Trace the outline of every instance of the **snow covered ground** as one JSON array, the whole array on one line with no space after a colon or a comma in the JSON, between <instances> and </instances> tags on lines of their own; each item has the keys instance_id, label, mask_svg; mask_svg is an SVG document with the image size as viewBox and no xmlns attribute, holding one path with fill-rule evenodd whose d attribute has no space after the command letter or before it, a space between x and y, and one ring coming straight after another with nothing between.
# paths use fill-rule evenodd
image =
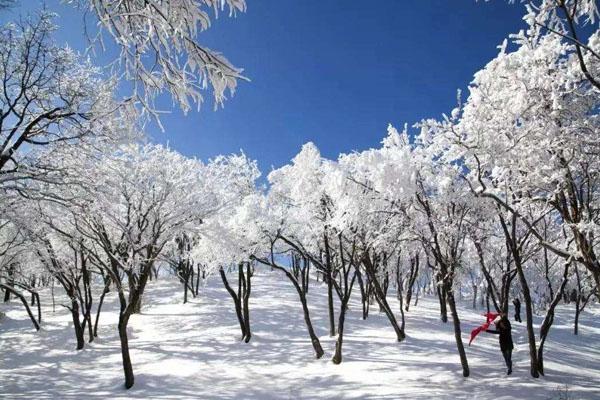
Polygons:
<instances>
[{"instance_id":1,"label":"snow covered ground","mask_svg":"<svg viewBox=\"0 0 600 400\"><path fill-rule=\"evenodd\" d=\"M436 298L423 298L407 315L407 339L401 343L394 342L395 336L384 315L378 313L376 305L367 321L360 320L360 303L353 302L347 317L343 364L335 365L330 361L335 343L327 334L325 290L313 281L309 296L313 322L327 354L320 360L314 359L295 289L279 273L260 270L254 278L251 302L252 341L246 344L239 341L240 334L231 300L217 277L213 278L199 298L183 306L181 285L172 280L164 279L148 284L142 315L133 316L130 325L130 344L137 383L130 391L124 390L118 337L116 333L117 305L115 297L108 298L97 341L77 353L68 311L59 305L53 314L48 292L43 295L44 329L36 334L18 302L0 305L0 310L8 314L0 322L0 397L37 399L97 398L298 399L436 399L445 398L506 399L600 399L600 308L593 308L582 316L579 338L572 335L573 312L570 307L560 306L546 349L546 377L536 380L529 376L524 324L513 323L515 369L512 376L507 377L495 335L483 334L467 350L471 371L470 378L462 378L451 325L439 322ZM466 303L460 309L465 341L471 328L482 323L481 310L473 312ZM395 311L398 306L396 300L389 297Z\"/></svg>"}]
</instances>

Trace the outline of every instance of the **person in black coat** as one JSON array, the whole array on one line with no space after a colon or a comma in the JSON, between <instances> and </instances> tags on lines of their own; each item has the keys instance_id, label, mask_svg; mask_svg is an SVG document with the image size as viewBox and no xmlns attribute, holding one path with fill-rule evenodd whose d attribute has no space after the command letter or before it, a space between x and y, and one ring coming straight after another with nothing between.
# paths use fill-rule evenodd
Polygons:
<instances>
[{"instance_id":1,"label":"person in black coat","mask_svg":"<svg viewBox=\"0 0 600 400\"><path fill-rule=\"evenodd\" d=\"M496 329L494 330L486 330L486 332L499 335L499 340L500 348L504 358L507 368L507 375L510 375L512 372L512 351L514 347L512 338L511 329L511 325L507 317L506 313L500 313L500 319L495 323Z\"/></svg>"},{"instance_id":2,"label":"person in black coat","mask_svg":"<svg viewBox=\"0 0 600 400\"><path fill-rule=\"evenodd\" d=\"M515 310L515 321L520 322L522 322L520 314L521 304L520 300L517 298L516 297L513 301L513 303Z\"/></svg>"}]
</instances>

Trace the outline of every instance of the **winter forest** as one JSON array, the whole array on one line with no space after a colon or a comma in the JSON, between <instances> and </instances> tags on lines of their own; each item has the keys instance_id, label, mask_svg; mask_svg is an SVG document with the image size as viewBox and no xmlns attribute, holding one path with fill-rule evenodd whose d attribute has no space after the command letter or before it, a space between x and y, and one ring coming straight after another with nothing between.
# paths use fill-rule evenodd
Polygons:
<instances>
[{"instance_id":1,"label":"winter forest","mask_svg":"<svg viewBox=\"0 0 600 400\"><path fill-rule=\"evenodd\" d=\"M1 0L0 65L0 398L397 399L477 398L600 399L600 250L596 246L600 223L600 14L596 0L502 0L453 2L454 8L502 6L520 11L524 29L509 33L479 71L473 69L467 90L457 90L455 104L444 113L381 131L380 145L326 157L309 135L287 164L266 170L243 151L208 158L190 157L147 136L146 130L156 126L167 139L172 134L163 123L165 104L188 115L214 106L217 119L255 82L223 53L204 44L203 37L212 25L243 19L255 0L65 0L61 3L89 21L81 31L89 51L81 52L56 40L57 13L43 3L27 15L15 11L24 0Z\"/></svg>"}]
</instances>

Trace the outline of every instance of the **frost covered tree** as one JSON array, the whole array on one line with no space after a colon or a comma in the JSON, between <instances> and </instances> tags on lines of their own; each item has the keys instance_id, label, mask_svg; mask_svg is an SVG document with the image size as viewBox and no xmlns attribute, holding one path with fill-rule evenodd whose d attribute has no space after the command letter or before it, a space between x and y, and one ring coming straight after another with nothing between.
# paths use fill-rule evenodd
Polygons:
<instances>
[{"instance_id":1,"label":"frost covered tree","mask_svg":"<svg viewBox=\"0 0 600 400\"><path fill-rule=\"evenodd\" d=\"M361 268L356 271L360 279L363 274L380 308L385 314L394 330L398 341L404 340L404 309L400 308L402 322L399 324L387 300L387 292L390 285L390 277L397 276L397 262L403 249L408 234L406 213L414 185L414 171L410 156L410 150L406 133L399 134L391 125L388 129L388 136L384 139L382 148L341 156L339 162L343 173L338 180L339 187L333 196L339 205L335 220L338 229L357 242L357 252Z\"/></svg>"},{"instance_id":2,"label":"frost covered tree","mask_svg":"<svg viewBox=\"0 0 600 400\"><path fill-rule=\"evenodd\" d=\"M2 218L14 225L23 233L31 230L26 218L36 213L30 202L43 199L53 202L70 201L67 191L55 190L58 186L78 185L72 174L73 166L61 162L66 152L97 144L116 142L134 137L136 113L130 108L115 100L113 93L115 82L102 76L101 71L70 48L56 44L53 37L57 27L52 13L42 11L34 17L29 17L14 23L8 23L0 28L0 79L2 83L2 94L0 98L0 203L2 207ZM20 281L21 289L35 293L36 274L32 273L26 281ZM0 271L10 275L17 267L13 265ZM27 251L36 253L35 247L30 246ZM32 257L30 264L40 261Z\"/></svg>"},{"instance_id":3,"label":"frost covered tree","mask_svg":"<svg viewBox=\"0 0 600 400\"><path fill-rule=\"evenodd\" d=\"M302 266L298 265L300 274L295 274L280 261L283 256L290 257L293 261L295 256L300 256L313 263L317 262L322 266L321 259L323 253L318 246L324 236L324 226L323 221L326 216L322 180L324 175L321 154L313 143L309 143L304 145L299 153L293 158L291 163L271 172L268 177L271 186L266 201L266 206L262 222L263 235L268 245L262 252L257 252L253 257L259 262L282 272L295 288L302 306L305 323L316 357L321 358L324 353L319 339L314 330L307 302L307 284L309 263L302 259ZM333 309L333 282L330 278L331 270L324 267L321 271L327 279L329 323L330 335L335 335Z\"/></svg>"},{"instance_id":4,"label":"frost covered tree","mask_svg":"<svg viewBox=\"0 0 600 400\"><path fill-rule=\"evenodd\" d=\"M498 210L492 212L498 219L501 234L507 245L508 269L514 267L525 303L532 376L543 373L542 350L537 348L533 325L534 280L527 275L540 276L544 281L552 274L556 283L548 287L550 293L545 321L542 326L540 344L542 348L552 322L554 309L567 282L569 266L574 262L584 265L596 281L600 276L599 264L594 250L597 239L598 192L596 188L598 179L597 122L598 89L581 66L578 46L567 38L552 31L538 31L534 21L528 20L531 29L512 36L516 49L509 52L508 43L504 42L497 57L475 75L467 100L442 121L425 123L436 127L429 146L438 148L440 159L450 165L460 166L459 173L475 197L484 203L490 201ZM593 72L599 62L591 56L586 68ZM536 274L531 263L538 261L545 267ZM475 239L474 243L482 255L482 240ZM595 33L589 39L590 50L595 48ZM563 261L550 261L549 252Z\"/></svg>"},{"instance_id":5,"label":"frost covered tree","mask_svg":"<svg viewBox=\"0 0 600 400\"><path fill-rule=\"evenodd\" d=\"M441 292L440 304L447 303L451 312L456 343L462 367L463 376L467 377L470 373L467 359L462 340L461 327L455 296L455 279L461 267L468 230L473 223L470 196L455 166L444 163L436 147L429 143L432 127L423 125L421 134L418 139L420 146L414 154L418 159L418 164L413 219L413 228L435 267L438 276L439 288Z\"/></svg>"},{"instance_id":6,"label":"frost covered tree","mask_svg":"<svg viewBox=\"0 0 600 400\"><path fill-rule=\"evenodd\" d=\"M596 279L600 279L600 265L594 252L597 208L597 175L598 153L596 147L598 132L598 88L591 84L579 65L577 47L568 40L551 32L534 36L523 32L513 37L518 50L508 53L506 41L498 56L476 75L470 89L470 95L463 107L453 112L460 116L460 122L448 130L448 143L453 143L456 158L463 160L468 168L468 181L476 195L492 199L503 208L516 215L538 241L550 251L566 259L572 257L587 268ZM566 250L566 244L553 244L545 242L537 216L529 217L528 207L539 207L538 215L551 211L562 222L574 241L576 252ZM587 67L591 70L596 69L599 61L592 57ZM597 47L594 33L589 40L590 49Z\"/></svg>"},{"instance_id":7,"label":"frost covered tree","mask_svg":"<svg viewBox=\"0 0 600 400\"><path fill-rule=\"evenodd\" d=\"M102 78L99 70L68 47L62 47L55 44L52 35L57 28L53 21L54 15L44 11L36 17L31 17L16 23L9 23L0 28L0 79L3 89L0 98L0 180L3 190L18 189L23 181L34 179L47 179L51 173L44 159L36 158L36 148L77 144L89 137L116 133L114 128L106 126L117 121L114 117L121 109L113 97L114 82Z\"/></svg>"},{"instance_id":8,"label":"frost covered tree","mask_svg":"<svg viewBox=\"0 0 600 400\"><path fill-rule=\"evenodd\" d=\"M74 162L79 163L79 180L84 185L64 189L68 191L80 191L70 195L77 200L66 204L62 219L47 218L46 223L57 232L72 240L75 234L83 238L84 253L110 277L116 288L120 306L118 329L120 338L126 387L130 388L134 382L133 370L129 352L127 325L132 314L140 309L143 294L153 267L164 248L178 234L199 225L202 218L215 206L209 192L202 194L196 191L202 184L201 166L197 161L188 159L160 146L150 146L131 145L118 148L114 153L100 154L95 157L81 157Z\"/></svg>"},{"instance_id":9,"label":"frost covered tree","mask_svg":"<svg viewBox=\"0 0 600 400\"><path fill-rule=\"evenodd\" d=\"M525 33L534 41L545 34L550 33L558 36L574 46L578 66L589 83L600 90L600 76L596 66L600 58L596 43L598 39L599 15L598 6L596 0L521 0L520 3L525 3L527 12L524 19L529 26ZM509 0L509 3L516 3L516 0Z\"/></svg>"},{"instance_id":10,"label":"frost covered tree","mask_svg":"<svg viewBox=\"0 0 600 400\"><path fill-rule=\"evenodd\" d=\"M176 103L187 112L195 102L198 106L203 101L202 92L208 88L212 89L216 107L223 104L227 91L233 94L239 79L243 79L242 70L232 64L220 53L201 44L199 40L200 33L211 27L211 13L216 17L221 13L228 12L231 17L246 10L245 0L171 0L167 1L151 0L67 0L87 13L95 15L100 31L91 37L92 44L98 43L104 48L103 35L104 31L120 49L120 56L117 64L123 78L134 82L134 95L147 111L155 112L155 107L153 101L158 94L164 91L169 92Z\"/></svg>"},{"instance_id":11,"label":"frost covered tree","mask_svg":"<svg viewBox=\"0 0 600 400\"><path fill-rule=\"evenodd\" d=\"M258 186L258 165L243 153L217 157L205 163L158 145L126 142L137 137L137 113L129 114L114 98L114 80L104 80L98 70L71 50L52 44L52 16L47 14L2 28L0 72L5 87L0 107L0 263L0 285L7 300L18 295L37 329L41 320L39 297L34 297L40 277L53 277L65 291L79 350L84 346L86 329L91 342L95 336L103 300L112 284L119 306L118 329L126 388L134 386L133 364L129 352L128 323L140 309L149 281L170 274L183 285L183 302L198 294L202 279L218 274L232 299L243 341L252 340L250 299L255 271L262 264L296 290L315 357L325 355L310 313L308 296L310 279L323 277L323 285L310 283L326 297L326 327L335 344L332 360L337 365L343 361L344 339L352 297L361 297L363 319L367 318L370 304L378 304L400 343L406 336L405 320L420 317L410 306L415 294L428 292L439 306L441 323L451 322L463 376L470 376L459 312L461 300L470 307L486 304L487 311L508 312L513 298L523 299L531 376L544 374L544 351L560 300L574 301L574 334L578 332L579 316L586 306L600 296L600 263L596 253L600 207L598 47L595 1L528 1L527 28L503 43L497 56L475 75L468 94L448 116L419 122L417 135L390 127L380 146L326 160L314 143L306 143L289 163L268 174L269 188ZM167 89L184 110L201 101L201 91L211 84L219 105L227 89L232 90L241 72L219 55L197 44L198 33L208 27L211 13L244 11L242 0L113 1L72 1L96 14L102 27L120 45L124 77L137 82L137 96L151 112L153 97ZM93 323L94 285L101 290ZM38 309L37 319L24 296L28 292ZM544 316L537 333L534 322L535 315ZM586 20L591 34L579 35ZM155 271L168 264L165 274Z\"/></svg>"},{"instance_id":12,"label":"frost covered tree","mask_svg":"<svg viewBox=\"0 0 600 400\"><path fill-rule=\"evenodd\" d=\"M232 298L240 327L242 340L248 343L252 336L251 331L249 303L252 287L252 277L255 271L255 261L252 256L258 251L265 248L264 236L261 227L261 219L264 208L264 197L255 184L260 175L255 161L242 154L225 157L218 157L209 164L214 174L215 187L220 188L218 192L222 203L220 210L211 217L204 220L202 229L198 235L198 242L196 247L192 249L192 257L202 264L210 266L211 271L218 269L223 284ZM237 291L234 290L225 271L235 271L237 268Z\"/></svg>"},{"instance_id":13,"label":"frost covered tree","mask_svg":"<svg viewBox=\"0 0 600 400\"><path fill-rule=\"evenodd\" d=\"M33 244L39 246L36 252L42 265L63 288L71 304L64 305L71 313L77 344L77 350L83 349L85 342L85 332L87 327L90 343L95 339L92 320L92 306L93 302L92 287L92 267L90 260L81 243L65 242L55 235L48 235Z\"/></svg>"},{"instance_id":14,"label":"frost covered tree","mask_svg":"<svg viewBox=\"0 0 600 400\"><path fill-rule=\"evenodd\" d=\"M42 320L42 315L39 295L35 288L35 282L37 277L41 277L43 274L37 266L28 245L28 241L27 236L20 225L15 223L13 216L9 216L3 212L3 218L0 223L0 289L4 290L3 302L8 302L13 295L20 300L28 315L35 329L39 331ZM25 296L31 294L31 306L37 305L37 317L32 311ZM20 212L24 211L22 207L18 207Z\"/></svg>"}]
</instances>

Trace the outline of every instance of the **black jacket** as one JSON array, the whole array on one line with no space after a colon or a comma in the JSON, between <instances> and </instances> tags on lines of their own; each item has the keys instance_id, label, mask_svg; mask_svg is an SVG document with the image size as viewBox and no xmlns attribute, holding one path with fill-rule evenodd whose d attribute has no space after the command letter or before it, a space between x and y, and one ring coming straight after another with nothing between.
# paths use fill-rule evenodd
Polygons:
<instances>
[{"instance_id":1,"label":"black jacket","mask_svg":"<svg viewBox=\"0 0 600 400\"><path fill-rule=\"evenodd\" d=\"M486 332L499 335L499 340L501 351L506 351L511 350L514 348L511 331L511 324L507 318L502 318L496 325L496 330L487 330Z\"/></svg>"}]
</instances>

